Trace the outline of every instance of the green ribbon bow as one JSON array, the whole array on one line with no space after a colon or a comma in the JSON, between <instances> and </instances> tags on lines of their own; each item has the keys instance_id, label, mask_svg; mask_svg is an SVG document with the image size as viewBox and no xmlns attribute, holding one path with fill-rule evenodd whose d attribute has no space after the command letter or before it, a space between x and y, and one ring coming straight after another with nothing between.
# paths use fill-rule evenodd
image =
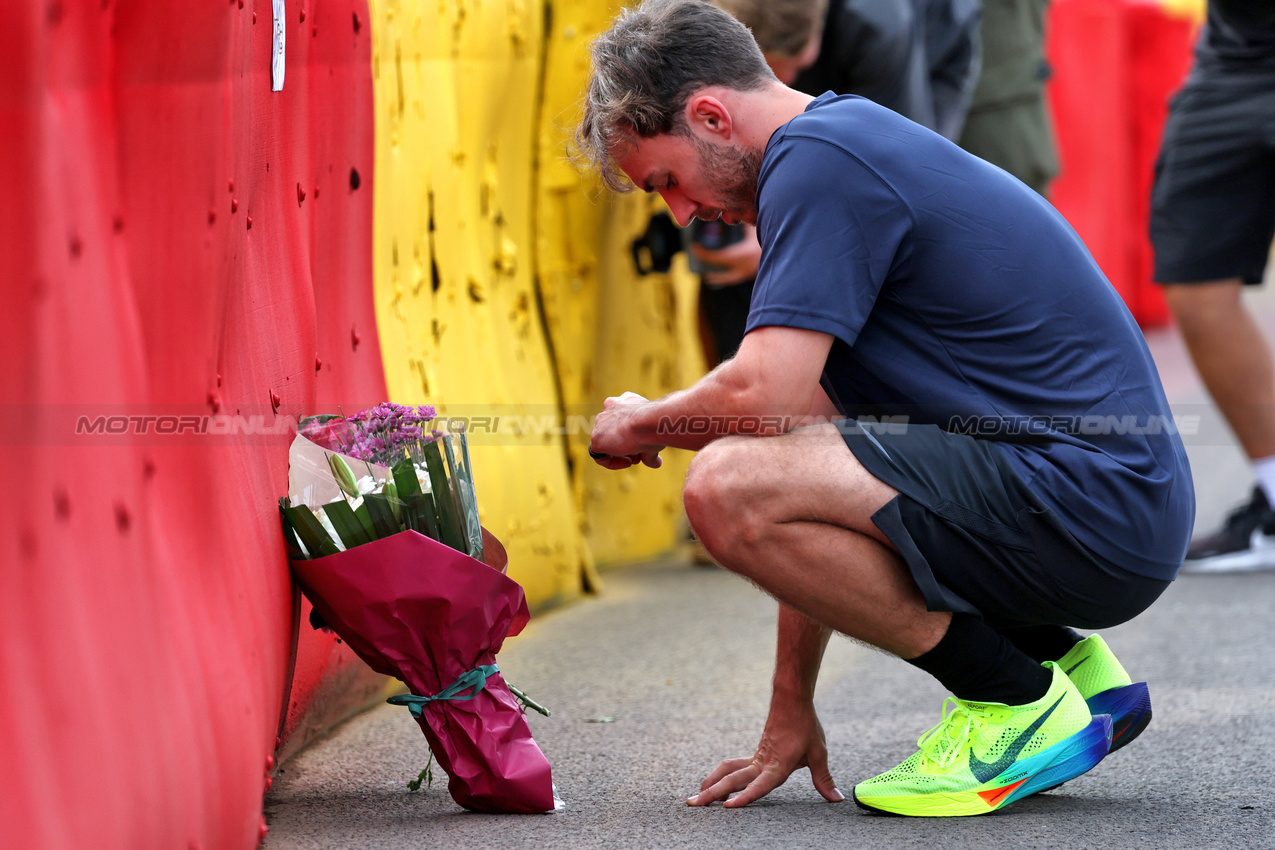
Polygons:
<instances>
[{"instance_id":1,"label":"green ribbon bow","mask_svg":"<svg viewBox=\"0 0 1275 850\"><path fill-rule=\"evenodd\" d=\"M433 696L421 696L410 694L393 696L387 699L388 704L407 706L414 718L421 719L425 705L434 701L449 700L465 701L473 699L484 688L488 677L498 672L498 666L493 664L480 666L461 675L449 686ZM462 692L473 689L469 694L461 696Z\"/></svg>"}]
</instances>

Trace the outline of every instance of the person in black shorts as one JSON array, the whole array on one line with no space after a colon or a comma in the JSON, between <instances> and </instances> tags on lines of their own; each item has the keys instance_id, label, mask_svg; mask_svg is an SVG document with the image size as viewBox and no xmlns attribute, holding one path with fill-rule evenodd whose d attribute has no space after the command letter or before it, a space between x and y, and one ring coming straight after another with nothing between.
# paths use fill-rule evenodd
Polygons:
<instances>
[{"instance_id":1,"label":"person in black shorts","mask_svg":"<svg viewBox=\"0 0 1275 850\"><path fill-rule=\"evenodd\" d=\"M1147 686L1133 682L1098 634L1083 639L1070 628L1101 629L1126 621L1154 602L1180 569L1195 509L1190 469L1146 343L1132 317L1071 228L1048 202L1019 181L938 135L860 96L805 95L777 81L745 26L701 0L649 0L620 16L592 45L592 68L578 133L579 153L614 190L659 192L680 225L694 218L755 224L763 251L745 336L736 355L689 388L653 402L630 393L607 399L591 434L590 454L604 467L659 466L665 445L695 450L683 494L690 523L716 561L779 599L778 648L769 717L754 755L721 762L687 804L742 806L766 795L804 765L824 798L840 801L812 697L823 652L833 629L888 651L936 677L954 696L913 757L853 787L855 802L868 809L918 816L981 815L1080 775L1136 736L1151 718ZM706 664L713 645L729 634L705 639Z\"/></svg>"},{"instance_id":2,"label":"person in black shorts","mask_svg":"<svg viewBox=\"0 0 1275 850\"><path fill-rule=\"evenodd\" d=\"M1260 328L1241 301L1242 287L1261 283L1275 233L1275 4L1264 0L1209 0L1207 22L1196 47L1196 66L1171 104L1153 187L1150 229L1155 256L1154 279L1161 284L1199 374L1251 462L1257 481L1249 501L1229 516L1220 530L1194 540L1187 553L1186 570L1218 571L1275 567L1275 379L1270 348Z\"/></svg>"}]
</instances>

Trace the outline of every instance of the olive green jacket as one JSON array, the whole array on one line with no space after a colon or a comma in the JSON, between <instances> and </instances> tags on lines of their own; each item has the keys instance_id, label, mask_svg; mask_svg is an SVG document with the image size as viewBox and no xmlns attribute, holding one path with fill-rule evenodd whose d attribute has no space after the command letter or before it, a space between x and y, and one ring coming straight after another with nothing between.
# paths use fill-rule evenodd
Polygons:
<instances>
[{"instance_id":1,"label":"olive green jacket","mask_svg":"<svg viewBox=\"0 0 1275 850\"><path fill-rule=\"evenodd\" d=\"M1052 128L1044 98L1044 85L1050 71L1043 54L1044 25L1048 0L983 0L981 30L982 70L959 143L963 148L1003 168L1042 194L1058 171Z\"/></svg>"}]
</instances>

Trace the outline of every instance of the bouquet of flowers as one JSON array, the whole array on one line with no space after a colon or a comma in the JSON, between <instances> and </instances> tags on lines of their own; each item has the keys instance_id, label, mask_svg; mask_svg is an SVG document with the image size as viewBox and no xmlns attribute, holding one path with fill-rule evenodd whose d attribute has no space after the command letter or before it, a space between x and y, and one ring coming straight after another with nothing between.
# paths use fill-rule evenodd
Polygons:
<instances>
[{"instance_id":1,"label":"bouquet of flowers","mask_svg":"<svg viewBox=\"0 0 1275 850\"><path fill-rule=\"evenodd\" d=\"M388 701L408 707L449 779L449 793L463 807L486 812L548 812L560 808L547 761L531 735L522 706L549 713L505 682L494 660L506 637L520 632L530 618L522 588L504 574L507 559L500 543L479 524L465 431L432 430L434 408L382 404L348 418L329 416L306 419L290 450L289 497L280 501L284 537L295 578L315 609L319 624L332 628L373 670L402 679L412 692Z\"/></svg>"}]
</instances>

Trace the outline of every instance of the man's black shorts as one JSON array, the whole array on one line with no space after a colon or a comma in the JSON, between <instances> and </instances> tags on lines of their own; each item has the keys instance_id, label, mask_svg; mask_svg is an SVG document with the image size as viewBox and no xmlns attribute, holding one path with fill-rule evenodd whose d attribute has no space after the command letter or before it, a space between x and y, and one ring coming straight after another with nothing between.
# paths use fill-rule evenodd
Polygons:
<instances>
[{"instance_id":1,"label":"man's black shorts","mask_svg":"<svg viewBox=\"0 0 1275 850\"><path fill-rule=\"evenodd\" d=\"M1123 623L1144 611L1170 584L1113 566L1089 552L1039 500L991 442L946 432L933 425L909 425L903 429L875 429L847 421L840 426L847 446L869 473L901 493L872 516L873 522L898 549L931 610L977 614L994 627L1052 624L1097 629Z\"/></svg>"},{"instance_id":2,"label":"man's black shorts","mask_svg":"<svg viewBox=\"0 0 1275 850\"><path fill-rule=\"evenodd\" d=\"M1259 69L1241 73L1198 67L1171 102L1152 192L1150 228L1155 257L1154 280L1161 283L1203 282L1239 278L1248 284L1260 283L1275 234L1275 70Z\"/></svg>"}]
</instances>

